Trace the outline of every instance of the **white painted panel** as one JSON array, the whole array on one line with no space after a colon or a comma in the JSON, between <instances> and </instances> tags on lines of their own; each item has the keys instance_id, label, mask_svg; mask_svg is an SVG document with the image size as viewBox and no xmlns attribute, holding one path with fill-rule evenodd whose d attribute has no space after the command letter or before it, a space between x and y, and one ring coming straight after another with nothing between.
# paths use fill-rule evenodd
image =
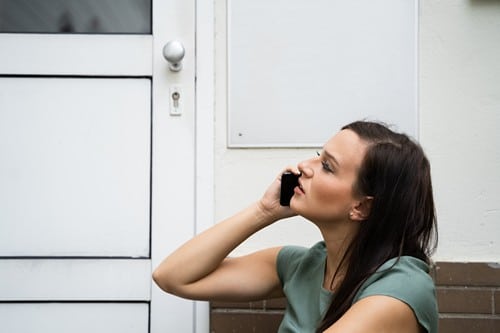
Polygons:
<instances>
[{"instance_id":1,"label":"white painted panel","mask_svg":"<svg viewBox=\"0 0 500 333\"><path fill-rule=\"evenodd\" d=\"M53 75L57 74L64 75L68 74L93 75L135 75L148 76L152 74L152 37L147 35L83 35L73 34L69 35L55 34L0 34L0 74L48 74Z\"/></svg>"},{"instance_id":2,"label":"white painted panel","mask_svg":"<svg viewBox=\"0 0 500 333\"><path fill-rule=\"evenodd\" d=\"M343 125L360 118L377 119L397 125L399 129L416 136L417 130L416 68L417 42L417 1L386 0L380 1L365 0L360 1L323 0L319 1L255 0L253 1L228 1L228 75L229 145L234 147L257 146L271 147L290 146L320 146Z\"/></svg>"},{"instance_id":3,"label":"white painted panel","mask_svg":"<svg viewBox=\"0 0 500 333\"><path fill-rule=\"evenodd\" d=\"M0 78L0 183L0 256L120 256L145 257L149 255L150 149L151 104L150 97L150 81L145 79Z\"/></svg>"},{"instance_id":4,"label":"white painted panel","mask_svg":"<svg viewBox=\"0 0 500 333\"><path fill-rule=\"evenodd\" d=\"M151 287L151 261L144 259L92 259L38 259L34 260L28 259L10 259L0 261L0 300L5 301L41 301L48 300L67 301L71 300L88 301L106 300L131 301L150 301Z\"/></svg>"},{"instance_id":5,"label":"white painted panel","mask_svg":"<svg viewBox=\"0 0 500 333\"><path fill-rule=\"evenodd\" d=\"M0 320L2 332L15 333L32 333L39 332L62 333L112 333L116 332L123 333L148 333L148 304L144 303L121 304L111 303L41 303L14 304L0 303Z\"/></svg>"}]
</instances>

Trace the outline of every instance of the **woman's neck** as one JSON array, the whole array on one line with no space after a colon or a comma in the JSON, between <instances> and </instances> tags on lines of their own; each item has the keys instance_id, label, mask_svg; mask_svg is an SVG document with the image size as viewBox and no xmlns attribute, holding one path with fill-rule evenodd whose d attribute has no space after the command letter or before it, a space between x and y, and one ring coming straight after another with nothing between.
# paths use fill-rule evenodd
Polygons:
<instances>
[{"instance_id":1,"label":"woman's neck","mask_svg":"<svg viewBox=\"0 0 500 333\"><path fill-rule=\"evenodd\" d=\"M320 229L325 243L326 244L327 254L325 266L325 272L323 285L325 289L332 291L336 289L341 283L349 265L349 255L347 252L353 238L357 231L357 224L351 221L339 224L331 225L325 230Z\"/></svg>"}]
</instances>

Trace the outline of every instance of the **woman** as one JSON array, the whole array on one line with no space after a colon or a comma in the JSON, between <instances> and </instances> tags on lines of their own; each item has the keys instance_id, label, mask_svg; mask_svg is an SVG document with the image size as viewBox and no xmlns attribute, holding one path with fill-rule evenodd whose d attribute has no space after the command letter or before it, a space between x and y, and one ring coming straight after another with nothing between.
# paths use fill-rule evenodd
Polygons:
<instances>
[{"instance_id":1,"label":"woman","mask_svg":"<svg viewBox=\"0 0 500 333\"><path fill-rule=\"evenodd\" d=\"M300 176L289 207L279 206L280 178L274 181L260 200L189 241L164 260L154 272L153 278L164 291L183 297L200 300L251 301L286 296L287 307L279 332L302 332L354 333L358 332L437 333L437 309L433 282L429 275L429 257L435 247L437 238L436 223L429 164L420 146L405 135L396 133L381 124L370 122L355 122L346 126L325 144L318 156L286 169ZM277 221L298 214L316 224L324 239L309 249L289 246L266 249L242 257L228 258L228 254L251 235Z\"/></svg>"}]
</instances>

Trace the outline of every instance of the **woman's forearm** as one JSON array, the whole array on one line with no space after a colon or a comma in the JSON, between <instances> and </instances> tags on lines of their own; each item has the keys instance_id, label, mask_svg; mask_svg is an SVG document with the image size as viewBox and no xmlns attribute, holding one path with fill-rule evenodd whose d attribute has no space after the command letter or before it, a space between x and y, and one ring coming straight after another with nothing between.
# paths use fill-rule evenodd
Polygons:
<instances>
[{"instance_id":1,"label":"woman's forearm","mask_svg":"<svg viewBox=\"0 0 500 333\"><path fill-rule=\"evenodd\" d=\"M178 288L199 281L217 269L222 262L232 250L253 234L272 223L276 220L261 207L260 203L257 202L229 218L215 225L192 239L183 245L166 258L156 269L153 274L153 278L160 288L168 292L174 293Z\"/></svg>"}]
</instances>

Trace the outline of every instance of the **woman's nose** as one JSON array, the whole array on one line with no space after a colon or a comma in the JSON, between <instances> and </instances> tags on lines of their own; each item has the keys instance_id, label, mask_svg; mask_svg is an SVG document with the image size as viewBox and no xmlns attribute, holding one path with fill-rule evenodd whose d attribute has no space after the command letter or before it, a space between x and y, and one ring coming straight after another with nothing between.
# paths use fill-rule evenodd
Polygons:
<instances>
[{"instance_id":1,"label":"woman's nose","mask_svg":"<svg viewBox=\"0 0 500 333\"><path fill-rule=\"evenodd\" d=\"M314 159L311 159L300 162L298 165L298 168L302 175L302 176L307 177L312 177L314 174L314 170L312 166L312 163Z\"/></svg>"}]
</instances>

